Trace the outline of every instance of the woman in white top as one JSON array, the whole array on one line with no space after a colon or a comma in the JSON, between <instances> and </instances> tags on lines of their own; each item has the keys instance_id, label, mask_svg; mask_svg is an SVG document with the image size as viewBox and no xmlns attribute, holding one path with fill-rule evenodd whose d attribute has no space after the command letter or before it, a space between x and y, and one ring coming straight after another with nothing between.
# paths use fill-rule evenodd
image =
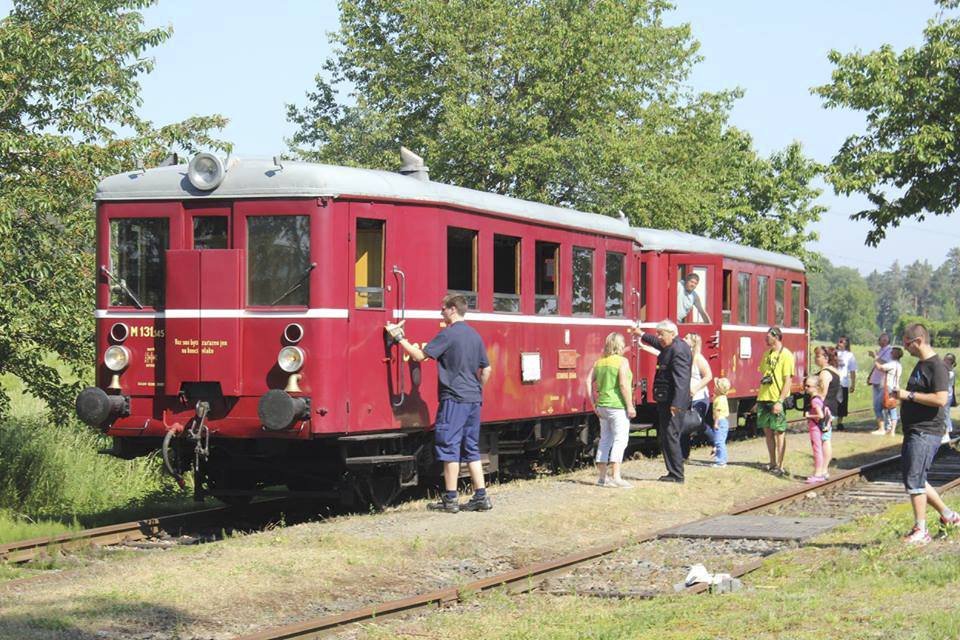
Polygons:
<instances>
[{"instance_id":1,"label":"woman in white top","mask_svg":"<svg viewBox=\"0 0 960 640\"><path fill-rule=\"evenodd\" d=\"M693 355L691 370L691 408L700 414L703 424L707 424L710 405L709 385L713 378L712 372L709 363L702 353L702 338L697 334L691 333L686 335L684 339L690 347ZM688 437L681 437L681 447L684 459L689 457L690 444ZM709 438L712 431L708 429L704 431Z\"/></svg>"},{"instance_id":2,"label":"woman in white top","mask_svg":"<svg viewBox=\"0 0 960 640\"><path fill-rule=\"evenodd\" d=\"M891 352L891 359L885 363L878 357L875 362L876 369L884 373L885 377L881 384L885 385L888 397L898 397L897 391L899 387L902 374L902 366L900 362L903 352L900 347L892 347ZM883 407L882 412L883 420L882 427L870 433L876 435L894 435L899 416L897 406L889 408Z\"/></svg>"},{"instance_id":3,"label":"woman in white top","mask_svg":"<svg viewBox=\"0 0 960 640\"><path fill-rule=\"evenodd\" d=\"M845 336L841 336L837 341L836 350L839 365L837 369L840 375L841 396L835 418L836 428L844 431L843 420L848 414L849 395L855 392L857 375L857 361L850 347L849 339Z\"/></svg>"}]
</instances>

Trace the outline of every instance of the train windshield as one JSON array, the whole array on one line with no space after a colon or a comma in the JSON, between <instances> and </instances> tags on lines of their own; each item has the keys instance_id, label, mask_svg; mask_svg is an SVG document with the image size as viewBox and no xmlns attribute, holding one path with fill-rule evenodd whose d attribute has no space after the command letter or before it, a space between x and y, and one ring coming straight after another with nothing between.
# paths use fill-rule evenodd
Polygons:
<instances>
[{"instance_id":1,"label":"train windshield","mask_svg":"<svg viewBox=\"0 0 960 640\"><path fill-rule=\"evenodd\" d=\"M118 283L111 286L110 303L113 307L131 305L131 299L120 283L124 283L126 287L144 306L161 307L164 302L164 253L169 246L169 221L165 218L127 218L110 220L110 254L111 270Z\"/></svg>"},{"instance_id":2,"label":"train windshield","mask_svg":"<svg viewBox=\"0 0 960 640\"><path fill-rule=\"evenodd\" d=\"M308 216L285 215L281 216L252 216L248 218L248 303L253 306L264 306L277 304L285 306L309 306L309 285L304 280L304 275L310 266L310 222ZM278 296L285 292L289 292L279 300Z\"/></svg>"}]
</instances>

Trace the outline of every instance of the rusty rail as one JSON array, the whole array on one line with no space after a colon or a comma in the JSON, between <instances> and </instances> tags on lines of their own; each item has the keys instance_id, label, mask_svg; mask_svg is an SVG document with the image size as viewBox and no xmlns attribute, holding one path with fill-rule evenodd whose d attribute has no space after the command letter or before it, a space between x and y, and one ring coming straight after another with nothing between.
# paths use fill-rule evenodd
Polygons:
<instances>
[{"instance_id":1,"label":"rusty rail","mask_svg":"<svg viewBox=\"0 0 960 640\"><path fill-rule=\"evenodd\" d=\"M441 605L461 599L467 594L503 587L513 592L529 591L550 575L564 573L574 566L618 551L628 546L654 540L676 524L667 528L621 543L598 547L552 560L537 563L511 571L471 582L459 587L452 587L300 622L239 637L235 640L285 640L295 638L319 637L341 627L371 619L393 616L413 610ZM836 489L859 480L863 475L899 461L900 455L886 457L854 469L839 473L814 487L803 485L732 508L727 514L738 515L759 511L776 504L785 504L804 497L812 490ZM738 568L731 576L738 577L755 570L761 566L762 559ZM699 593L707 590L709 585L696 584L687 589L684 593ZM940 488L943 493L960 485L959 477ZM693 522L699 522L716 516L712 515Z\"/></svg>"}]
</instances>

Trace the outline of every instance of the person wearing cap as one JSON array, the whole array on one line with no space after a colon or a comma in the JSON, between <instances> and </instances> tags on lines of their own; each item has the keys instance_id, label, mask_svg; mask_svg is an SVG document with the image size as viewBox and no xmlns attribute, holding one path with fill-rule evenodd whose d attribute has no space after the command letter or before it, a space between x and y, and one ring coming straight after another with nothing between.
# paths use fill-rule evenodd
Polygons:
<instances>
[{"instance_id":1,"label":"person wearing cap","mask_svg":"<svg viewBox=\"0 0 960 640\"><path fill-rule=\"evenodd\" d=\"M783 401L791 393L792 379L795 373L793 352L783 346L782 339L782 330L775 326L770 328L766 335L767 350L762 357L759 367L761 382L757 397L757 425L763 430L769 457L768 470L777 475L782 475L786 473L783 466L785 454L787 422Z\"/></svg>"}]
</instances>

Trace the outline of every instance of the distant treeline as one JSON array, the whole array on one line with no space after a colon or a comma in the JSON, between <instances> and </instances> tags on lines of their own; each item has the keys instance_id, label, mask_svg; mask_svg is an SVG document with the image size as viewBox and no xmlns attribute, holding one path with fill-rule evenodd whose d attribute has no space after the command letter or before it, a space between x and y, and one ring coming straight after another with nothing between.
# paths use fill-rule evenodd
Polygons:
<instances>
[{"instance_id":1,"label":"distant treeline","mask_svg":"<svg viewBox=\"0 0 960 640\"><path fill-rule=\"evenodd\" d=\"M909 322L923 322L930 330L936 346L960 346L960 247L950 249L943 264L934 269L925 258L902 267L898 260L884 272L874 271L865 278L855 269L834 266L825 260L820 271L809 274L813 338L821 340L833 340L845 333L856 343L872 343L879 332L886 331L898 335Z\"/></svg>"}]
</instances>

